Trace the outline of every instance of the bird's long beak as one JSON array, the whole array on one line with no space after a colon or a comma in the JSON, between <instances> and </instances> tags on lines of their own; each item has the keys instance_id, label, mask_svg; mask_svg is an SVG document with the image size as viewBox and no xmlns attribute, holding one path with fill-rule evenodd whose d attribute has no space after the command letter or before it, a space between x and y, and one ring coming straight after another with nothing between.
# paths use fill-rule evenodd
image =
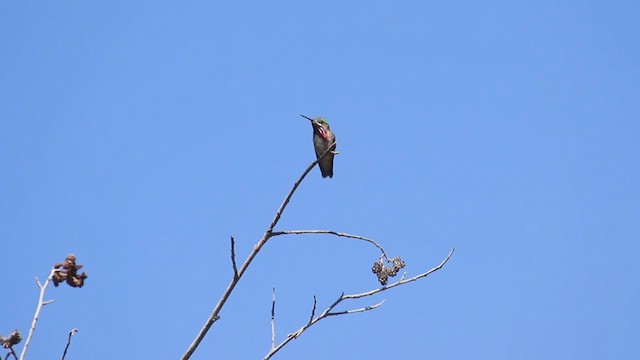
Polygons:
<instances>
[{"instance_id":1,"label":"bird's long beak","mask_svg":"<svg viewBox=\"0 0 640 360\"><path fill-rule=\"evenodd\" d=\"M299 115L313 122L314 120L313 119L306 116L302 114Z\"/></svg>"}]
</instances>

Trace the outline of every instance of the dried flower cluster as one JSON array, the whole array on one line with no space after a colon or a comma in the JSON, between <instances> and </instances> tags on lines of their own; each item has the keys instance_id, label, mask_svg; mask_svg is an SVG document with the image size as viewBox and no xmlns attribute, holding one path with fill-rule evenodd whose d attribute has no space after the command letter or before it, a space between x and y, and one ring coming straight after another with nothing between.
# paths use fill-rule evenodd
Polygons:
<instances>
[{"instance_id":1,"label":"dried flower cluster","mask_svg":"<svg viewBox=\"0 0 640 360\"><path fill-rule=\"evenodd\" d=\"M88 277L86 273L78 274L78 270L84 266L76 263L76 258L74 254L69 254L66 258L64 262L53 265L55 269L61 269L55 272L52 278L53 282L56 287L61 283L66 281L67 284L72 287L82 287L84 284L84 280Z\"/></svg>"},{"instance_id":2,"label":"dried flower cluster","mask_svg":"<svg viewBox=\"0 0 640 360\"><path fill-rule=\"evenodd\" d=\"M382 258L375 262L372 268L372 272L376 275L381 285L386 285L389 277L393 277L396 276L399 270L405 267L405 262L399 257L395 257L386 261L392 265L390 266L385 266Z\"/></svg>"},{"instance_id":3,"label":"dried flower cluster","mask_svg":"<svg viewBox=\"0 0 640 360\"><path fill-rule=\"evenodd\" d=\"M19 343L22 339L22 338L18 330L15 330L7 337L0 336L0 344L1 344L3 348L10 348L15 345Z\"/></svg>"}]
</instances>

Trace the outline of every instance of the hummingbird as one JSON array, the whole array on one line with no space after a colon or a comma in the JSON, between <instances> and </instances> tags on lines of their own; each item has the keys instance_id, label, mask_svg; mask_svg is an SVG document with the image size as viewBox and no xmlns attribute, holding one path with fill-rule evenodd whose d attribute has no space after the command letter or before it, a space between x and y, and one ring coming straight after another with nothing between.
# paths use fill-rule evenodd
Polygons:
<instances>
[{"instance_id":1,"label":"hummingbird","mask_svg":"<svg viewBox=\"0 0 640 360\"><path fill-rule=\"evenodd\" d=\"M332 178L333 176L333 165L336 146L335 144L336 138L334 134L330 129L329 123L324 118L320 117L313 119L301 114L301 116L311 121L311 124L313 128L313 139L314 147L317 158L319 158L327 149L332 143L333 145L329 152L318 164L323 178L327 177Z\"/></svg>"}]
</instances>

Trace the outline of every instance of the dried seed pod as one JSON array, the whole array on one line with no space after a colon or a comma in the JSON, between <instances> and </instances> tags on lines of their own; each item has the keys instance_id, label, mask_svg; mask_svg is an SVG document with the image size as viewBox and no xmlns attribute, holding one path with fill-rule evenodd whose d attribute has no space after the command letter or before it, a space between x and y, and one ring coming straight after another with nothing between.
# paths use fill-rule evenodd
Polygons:
<instances>
[{"instance_id":1,"label":"dried seed pod","mask_svg":"<svg viewBox=\"0 0 640 360\"><path fill-rule=\"evenodd\" d=\"M89 276L84 272L80 274L78 271L83 268L83 265L76 263L76 256L73 254L69 254L62 263L55 264L54 267L57 271L53 273L52 279L55 287L57 287L60 283L65 282L72 287L82 287L86 278Z\"/></svg>"},{"instance_id":2,"label":"dried seed pod","mask_svg":"<svg viewBox=\"0 0 640 360\"><path fill-rule=\"evenodd\" d=\"M378 280L382 286L386 285L388 280L388 275L386 271L383 271L378 274Z\"/></svg>"},{"instance_id":3,"label":"dried seed pod","mask_svg":"<svg viewBox=\"0 0 640 360\"><path fill-rule=\"evenodd\" d=\"M405 267L406 265L406 263L399 257L397 257L392 260L393 264L393 265L396 270L397 271Z\"/></svg>"},{"instance_id":4,"label":"dried seed pod","mask_svg":"<svg viewBox=\"0 0 640 360\"><path fill-rule=\"evenodd\" d=\"M372 268L372 272L376 274L379 274L383 269L383 265L381 261L376 261L373 266Z\"/></svg>"},{"instance_id":5,"label":"dried seed pod","mask_svg":"<svg viewBox=\"0 0 640 360\"><path fill-rule=\"evenodd\" d=\"M18 330L14 330L7 338L0 336L0 342L3 348L10 348L15 345L19 343L22 339L22 338Z\"/></svg>"}]
</instances>

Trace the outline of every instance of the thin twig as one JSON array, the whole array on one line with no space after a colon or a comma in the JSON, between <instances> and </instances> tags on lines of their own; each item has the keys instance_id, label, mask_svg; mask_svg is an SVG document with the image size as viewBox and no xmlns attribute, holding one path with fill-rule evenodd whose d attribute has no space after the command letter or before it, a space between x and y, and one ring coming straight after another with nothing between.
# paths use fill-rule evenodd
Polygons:
<instances>
[{"instance_id":1,"label":"thin twig","mask_svg":"<svg viewBox=\"0 0 640 360\"><path fill-rule=\"evenodd\" d=\"M271 319L271 348L273 349L275 346L275 336L276 338L275 329L275 307L276 303L275 292L275 285L272 289L272 298Z\"/></svg>"},{"instance_id":2,"label":"thin twig","mask_svg":"<svg viewBox=\"0 0 640 360\"><path fill-rule=\"evenodd\" d=\"M332 147L336 147L336 142L334 142L314 161L310 164L300 177L294 184L288 195L285 198L283 202L279 208L272 222L267 230L270 234L277 224L283 212L297 188L306 176L315 166L321 160L332 151Z\"/></svg>"},{"instance_id":3,"label":"thin twig","mask_svg":"<svg viewBox=\"0 0 640 360\"><path fill-rule=\"evenodd\" d=\"M334 142L331 146L326 149L320 156L309 165L294 184L277 211L273 219L261 239L254 247L249 255L238 271L237 276L234 276L203 326L195 338L181 358L183 360L189 359L204 338L211 327L220 318L219 314L235 287L257 254L272 236L272 232L293 195L300 184L311 170L318 164L318 162L328 155L336 143Z\"/></svg>"},{"instance_id":4,"label":"thin twig","mask_svg":"<svg viewBox=\"0 0 640 360\"><path fill-rule=\"evenodd\" d=\"M337 312L330 312L326 314L326 317L331 316L344 315L361 312L372 310L378 307L383 304L386 300L382 300L382 301L376 304L372 305L362 308L343 311Z\"/></svg>"},{"instance_id":5,"label":"thin twig","mask_svg":"<svg viewBox=\"0 0 640 360\"><path fill-rule=\"evenodd\" d=\"M9 352L5 358L5 360L8 360L9 359L9 355L13 355L15 360L18 360L18 356L16 354L14 349L12 348L14 347L9 347L10 352Z\"/></svg>"},{"instance_id":6,"label":"thin twig","mask_svg":"<svg viewBox=\"0 0 640 360\"><path fill-rule=\"evenodd\" d=\"M375 309L384 303L384 300L376 304L362 308L343 311L332 312L333 309L344 300L352 299L356 299L373 295L380 292L423 278L442 268L446 264L453 254L456 249L452 249L446 258L437 266L423 273L408 279L402 279L390 285L365 292L356 294L345 295L344 292L326 309L319 315L314 318L315 308L316 304L314 295L314 306L312 310L312 316L309 322L304 325L297 331L288 335L281 343L271 349L264 358L265 360L269 359L292 340L298 338L302 333L322 319L331 316L345 315L367 311Z\"/></svg>"},{"instance_id":7,"label":"thin twig","mask_svg":"<svg viewBox=\"0 0 640 360\"><path fill-rule=\"evenodd\" d=\"M235 241L233 236L230 236L231 242L231 257L232 265L234 273L234 279L237 279L238 277L238 271L235 256Z\"/></svg>"},{"instance_id":8,"label":"thin twig","mask_svg":"<svg viewBox=\"0 0 640 360\"><path fill-rule=\"evenodd\" d=\"M313 297L314 301L313 300L313 305L309 321L310 324L312 322L315 315L316 307L317 303L317 299L315 294Z\"/></svg>"},{"instance_id":9,"label":"thin twig","mask_svg":"<svg viewBox=\"0 0 640 360\"><path fill-rule=\"evenodd\" d=\"M327 234L334 235L339 237L343 237L361 240L371 243L375 246L381 251L383 256L388 260L388 257L383 247L373 240L362 236L339 232L332 230L288 230L284 231L280 231L272 232L272 236L286 235L301 234Z\"/></svg>"},{"instance_id":10,"label":"thin twig","mask_svg":"<svg viewBox=\"0 0 640 360\"><path fill-rule=\"evenodd\" d=\"M78 331L76 328L74 328L69 332L68 337L68 338L61 360L64 360L66 356L68 348L69 348L71 341L72 336Z\"/></svg>"},{"instance_id":11,"label":"thin twig","mask_svg":"<svg viewBox=\"0 0 640 360\"><path fill-rule=\"evenodd\" d=\"M36 282L40 289L39 299L29 332L19 358L20 360L24 360L27 351L34 333L39 316L41 310L43 306L52 302L52 300L45 301L44 298L45 292L47 287L50 282L52 277L58 270L52 267L51 271L44 284L41 284L36 276Z\"/></svg>"},{"instance_id":12,"label":"thin twig","mask_svg":"<svg viewBox=\"0 0 640 360\"><path fill-rule=\"evenodd\" d=\"M284 340L269 352L264 358L266 360L270 359L274 355L292 340L298 338L302 333L315 324L319 321L329 316L337 315L341 315L372 310L376 308L381 305L384 301L374 305L369 306L364 308L351 310L339 313L332 313L331 310L335 308L338 304L344 300L344 293L342 293L339 298L326 309L323 312L323 313L314 318L294 333L289 334L285 340Z\"/></svg>"}]
</instances>

